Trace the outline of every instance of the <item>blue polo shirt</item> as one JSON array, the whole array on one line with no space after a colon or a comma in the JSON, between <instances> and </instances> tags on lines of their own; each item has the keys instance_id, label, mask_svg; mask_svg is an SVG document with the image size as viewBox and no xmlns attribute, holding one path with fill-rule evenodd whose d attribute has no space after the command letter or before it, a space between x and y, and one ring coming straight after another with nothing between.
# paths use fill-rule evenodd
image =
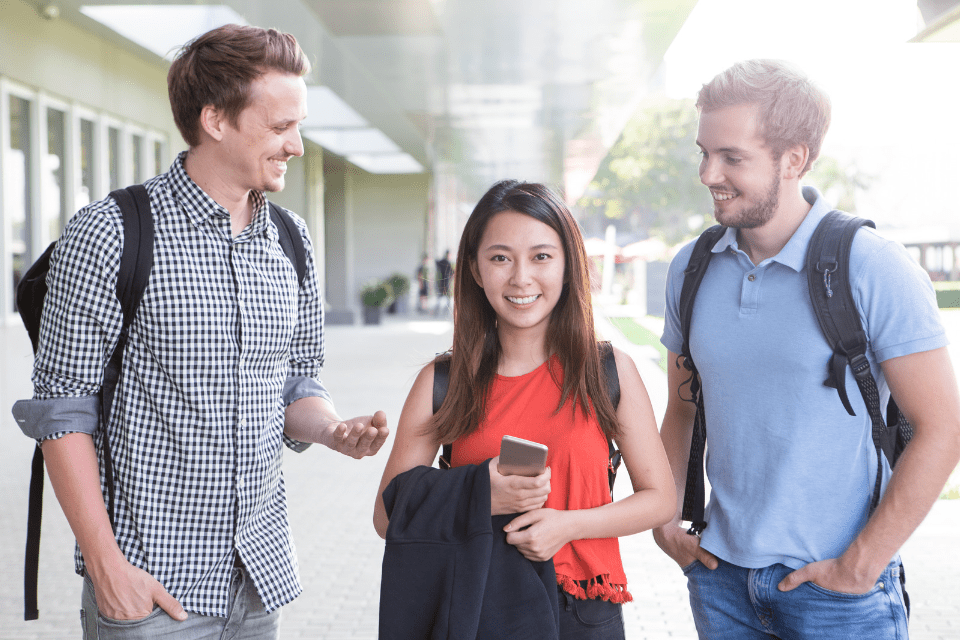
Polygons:
<instances>
[{"instance_id":1,"label":"blue polo shirt","mask_svg":"<svg viewBox=\"0 0 960 640\"><path fill-rule=\"evenodd\" d=\"M810 302L804 261L808 244L819 221L830 210L816 189L804 186L803 195L813 208L780 253L756 265L738 248L736 230L729 228L713 249L714 255L697 295L691 326L690 348L702 377L707 430L707 476L711 487L702 546L724 560L743 567L758 568L780 563L796 569L810 562L841 556L865 524L876 475L876 457L869 416L848 366L846 386L856 417L848 416L835 389L824 386L831 351L821 331ZM889 392L878 362L947 345L930 279L900 244L885 239L869 227L857 232L851 251L850 273L854 299L868 338L868 358L885 405ZM694 245L690 243L679 252L668 269L666 325L661 341L671 352L680 353L682 342L678 310L683 274ZM884 459L884 488L891 472Z\"/></svg>"}]
</instances>

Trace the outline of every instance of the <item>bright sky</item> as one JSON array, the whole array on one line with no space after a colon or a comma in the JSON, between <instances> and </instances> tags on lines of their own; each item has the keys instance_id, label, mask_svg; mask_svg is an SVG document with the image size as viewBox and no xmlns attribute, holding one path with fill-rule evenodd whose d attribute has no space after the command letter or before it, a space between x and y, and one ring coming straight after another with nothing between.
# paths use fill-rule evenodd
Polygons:
<instances>
[{"instance_id":1,"label":"bright sky","mask_svg":"<svg viewBox=\"0 0 960 640\"><path fill-rule=\"evenodd\" d=\"M859 214L873 219L881 225L913 227L918 233L950 233L960 240L960 83L960 44L907 43L923 27L915 0L806 0L802 3L776 0L699 0L665 57L668 96L693 98L702 84L737 60L764 56L792 60L825 89L832 99L833 116L823 152L844 161L854 161L866 172L877 176L874 187L858 201Z\"/></svg>"}]
</instances>

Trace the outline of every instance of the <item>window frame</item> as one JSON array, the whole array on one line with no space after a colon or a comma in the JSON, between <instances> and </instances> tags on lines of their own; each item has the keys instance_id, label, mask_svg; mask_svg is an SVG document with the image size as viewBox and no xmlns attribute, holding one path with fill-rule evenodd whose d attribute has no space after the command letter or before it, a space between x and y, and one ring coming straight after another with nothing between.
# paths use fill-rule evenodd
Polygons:
<instances>
[{"instance_id":1,"label":"window frame","mask_svg":"<svg viewBox=\"0 0 960 640\"><path fill-rule=\"evenodd\" d=\"M155 176L155 144L161 144L161 172L166 170L169 159L170 142L168 134L159 129L58 96L43 89L32 88L0 74L0 325L18 324L20 319L14 310L12 235L10 216L6 212L6 194L10 186L7 168L7 150L10 143L10 97L16 97L29 102L30 130L29 138L30 152L28 205L25 265L31 265L55 238L49 237L52 233L43 220L44 202L51 195L43 193L42 176L49 135L47 119L48 109L55 109L64 113L63 186L65 211L61 211L61 225L79 209L79 193L83 183L81 148L82 119L93 124L91 163L91 203L103 199L110 192L109 149L108 131L111 127L118 130L118 179L121 187L132 184L134 177L132 158L133 135L140 136L143 142L140 152L140 159L143 181Z\"/></svg>"}]
</instances>

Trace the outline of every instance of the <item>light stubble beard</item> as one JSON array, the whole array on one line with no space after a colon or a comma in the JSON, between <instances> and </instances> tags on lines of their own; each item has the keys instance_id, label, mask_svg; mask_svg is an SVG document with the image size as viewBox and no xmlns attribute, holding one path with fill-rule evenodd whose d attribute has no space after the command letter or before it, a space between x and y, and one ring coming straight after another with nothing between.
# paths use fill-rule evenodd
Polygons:
<instances>
[{"instance_id":1,"label":"light stubble beard","mask_svg":"<svg viewBox=\"0 0 960 640\"><path fill-rule=\"evenodd\" d=\"M715 204L714 216L718 222L724 226L740 229L753 229L763 226L772 219L779 205L779 200L781 173L778 165L777 170L771 183L763 198L760 202L736 215L726 215L721 212L719 207Z\"/></svg>"}]
</instances>

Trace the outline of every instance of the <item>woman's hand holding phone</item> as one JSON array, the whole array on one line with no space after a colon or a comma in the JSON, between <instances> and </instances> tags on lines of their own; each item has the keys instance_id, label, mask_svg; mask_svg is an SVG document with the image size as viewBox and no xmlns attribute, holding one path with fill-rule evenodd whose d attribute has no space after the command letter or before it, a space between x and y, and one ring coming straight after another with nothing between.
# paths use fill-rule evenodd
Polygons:
<instances>
[{"instance_id":1,"label":"woman's hand holding phone","mask_svg":"<svg viewBox=\"0 0 960 640\"><path fill-rule=\"evenodd\" d=\"M515 475L503 475L498 470L500 455L490 460L489 467L491 486L491 515L522 513L542 507L545 502L550 491L550 469L546 468L541 474L531 477Z\"/></svg>"}]
</instances>

